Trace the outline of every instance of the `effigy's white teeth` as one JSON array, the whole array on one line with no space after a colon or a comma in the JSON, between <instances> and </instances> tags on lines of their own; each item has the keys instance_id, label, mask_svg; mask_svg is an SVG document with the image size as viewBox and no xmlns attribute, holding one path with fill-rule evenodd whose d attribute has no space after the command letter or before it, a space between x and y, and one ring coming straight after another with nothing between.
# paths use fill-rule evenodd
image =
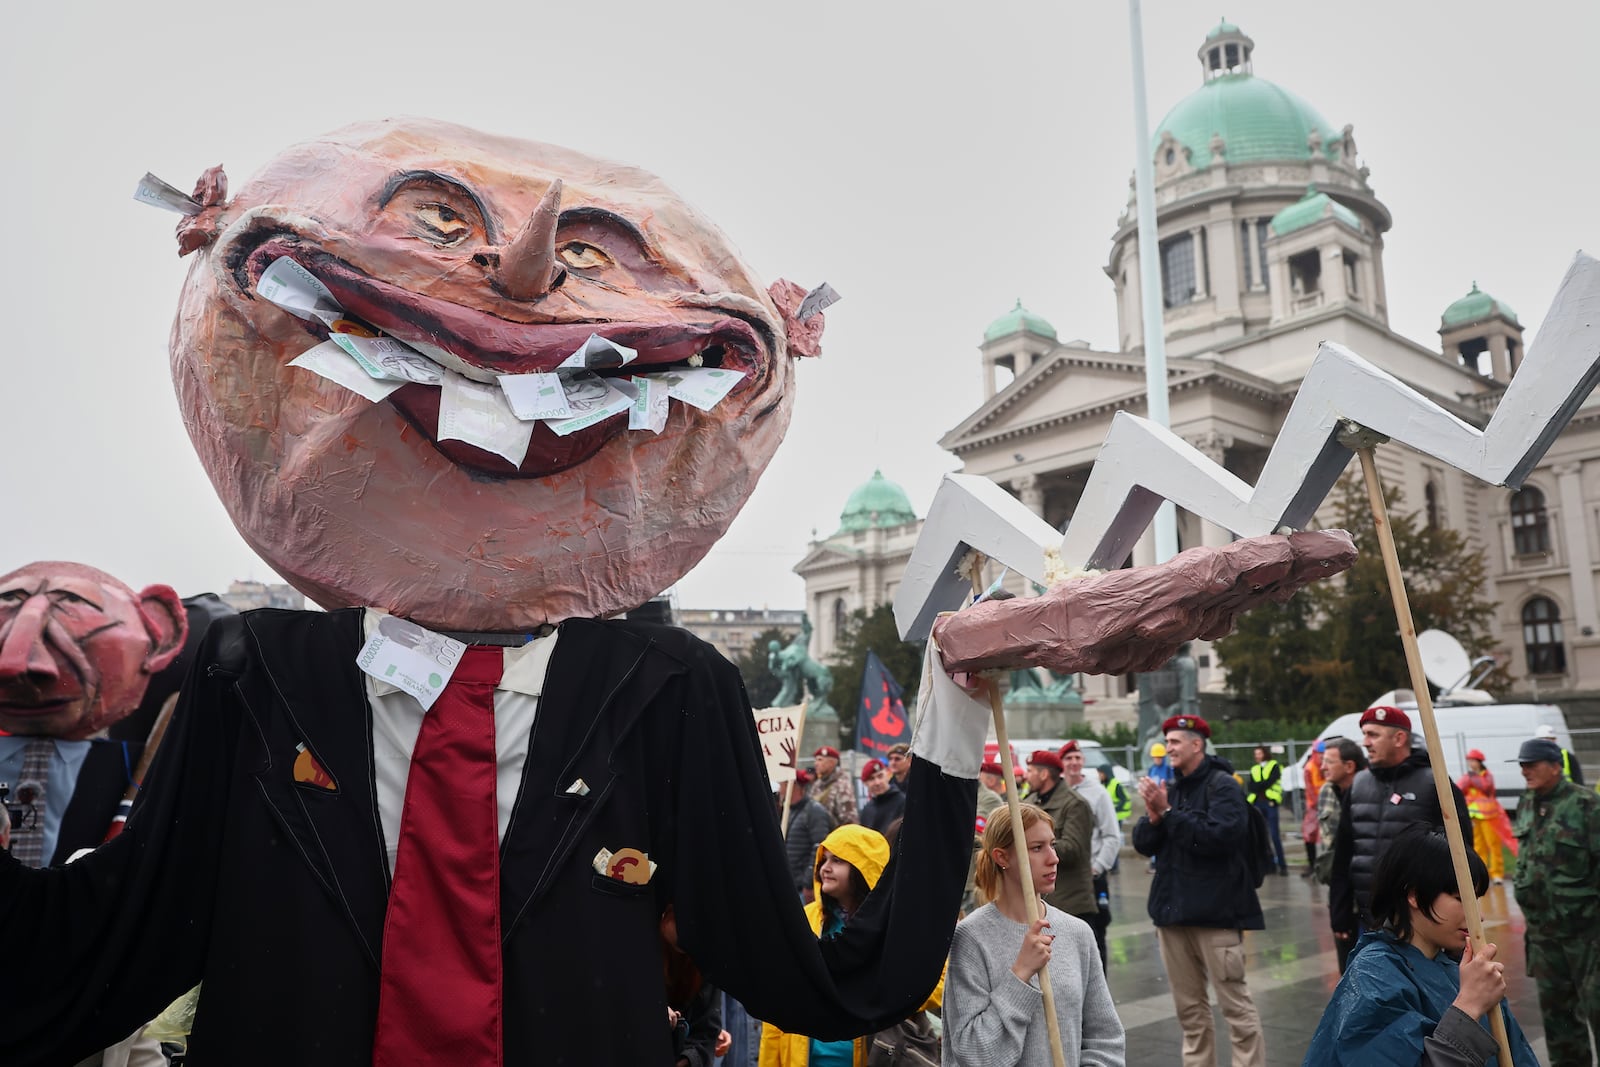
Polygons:
<instances>
[{"instance_id":1,"label":"effigy's white teeth","mask_svg":"<svg viewBox=\"0 0 1600 1067\"><path fill-rule=\"evenodd\" d=\"M701 367L704 363L704 352L696 352L688 357L687 362L690 367Z\"/></svg>"}]
</instances>

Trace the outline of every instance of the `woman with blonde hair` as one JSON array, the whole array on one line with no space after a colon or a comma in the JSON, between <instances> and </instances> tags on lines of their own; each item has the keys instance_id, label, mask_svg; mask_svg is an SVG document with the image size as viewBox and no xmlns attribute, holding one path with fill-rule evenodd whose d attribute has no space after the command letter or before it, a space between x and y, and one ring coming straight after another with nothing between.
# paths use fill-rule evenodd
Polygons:
<instances>
[{"instance_id":1,"label":"woman with blonde hair","mask_svg":"<svg viewBox=\"0 0 1600 1067\"><path fill-rule=\"evenodd\" d=\"M1067 1064L1118 1067L1124 1063L1125 1036L1101 968L1093 934L1088 924L1039 900L1041 919L1029 925L1019 863L1029 862L1035 893L1045 894L1053 887L1058 863L1052 821L1040 808L1022 807L1023 844L1019 849L1008 808L996 809L987 822L975 878L980 895L987 902L957 925L950 954L944 1003L944 1064L968 1067L1048 1067L1052 1062L1039 976L1047 968Z\"/></svg>"}]
</instances>

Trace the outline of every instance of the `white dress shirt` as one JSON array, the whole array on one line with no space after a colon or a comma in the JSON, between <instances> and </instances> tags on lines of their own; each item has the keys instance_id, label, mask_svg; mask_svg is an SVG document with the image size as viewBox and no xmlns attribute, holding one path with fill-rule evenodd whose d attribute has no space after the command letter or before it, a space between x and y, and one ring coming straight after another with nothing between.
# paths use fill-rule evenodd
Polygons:
<instances>
[{"instance_id":1,"label":"white dress shirt","mask_svg":"<svg viewBox=\"0 0 1600 1067\"><path fill-rule=\"evenodd\" d=\"M503 841L517 798L545 676L559 631L504 651L503 675L494 695L498 830ZM373 714L372 737L376 794L391 874L397 852L405 792L411 757L426 712L414 696L364 673L367 695ZM364 636L371 636L385 613L368 608L364 622Z\"/></svg>"}]
</instances>

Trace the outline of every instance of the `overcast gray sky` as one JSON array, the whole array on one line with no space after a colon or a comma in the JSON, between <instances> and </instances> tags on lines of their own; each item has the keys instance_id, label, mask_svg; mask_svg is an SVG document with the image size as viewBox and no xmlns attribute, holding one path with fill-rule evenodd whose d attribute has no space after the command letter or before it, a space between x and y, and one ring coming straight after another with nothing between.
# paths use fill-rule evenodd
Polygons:
<instances>
[{"instance_id":1,"label":"overcast gray sky","mask_svg":"<svg viewBox=\"0 0 1600 1067\"><path fill-rule=\"evenodd\" d=\"M186 595L272 574L238 538L191 452L166 374L166 340L186 266L176 258L172 215L133 203L130 191L147 168L186 190L205 166L223 162L235 188L282 147L353 120L414 113L578 148L650 168L720 223L766 280L829 281L846 299L829 312L823 360L804 362L790 436L730 534L677 589L682 605L800 607L803 585L790 571L815 530L831 534L847 494L879 465L923 511L952 459L934 443L981 400L977 343L985 326L1019 298L1071 337L1111 348L1117 331L1110 283L1102 271L1133 163L1127 8L1124 3L700 4L489 5L458 1L442 5L222 4L169 10L113 3L13 5L0 46L5 158L0 188L12 240L0 269L11 342L0 368L1 571L36 558L75 558L136 584L167 582ZM1143 8L1151 124L1201 83L1196 48L1223 14L1256 39L1255 72L1307 98L1335 127L1351 122L1374 188L1396 219L1384 252L1392 326L1434 345L1440 311L1477 281L1536 328L1575 249L1600 249L1594 70L1600 47L1600 5L1537 0L1520 4L1254 1L1210 5L1153 1Z\"/></svg>"}]
</instances>

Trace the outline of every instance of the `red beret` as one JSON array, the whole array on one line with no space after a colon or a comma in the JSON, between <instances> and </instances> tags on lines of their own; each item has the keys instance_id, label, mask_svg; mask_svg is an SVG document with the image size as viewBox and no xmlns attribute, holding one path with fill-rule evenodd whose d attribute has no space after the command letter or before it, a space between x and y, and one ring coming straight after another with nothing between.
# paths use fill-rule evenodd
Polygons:
<instances>
[{"instance_id":1,"label":"red beret","mask_svg":"<svg viewBox=\"0 0 1600 1067\"><path fill-rule=\"evenodd\" d=\"M1064 773L1064 764L1059 755L1049 750L1037 750L1030 755L1027 761L1030 766L1040 766L1052 768L1059 773Z\"/></svg>"},{"instance_id":2,"label":"red beret","mask_svg":"<svg viewBox=\"0 0 1600 1067\"><path fill-rule=\"evenodd\" d=\"M838 750L830 746L822 746L817 749L814 754L814 758L826 756L836 759L840 759L840 754Z\"/></svg>"},{"instance_id":3,"label":"red beret","mask_svg":"<svg viewBox=\"0 0 1600 1067\"><path fill-rule=\"evenodd\" d=\"M1208 739L1211 737L1209 725L1204 719L1198 716L1184 715L1167 718L1162 725L1163 734L1173 730L1181 730L1195 732Z\"/></svg>"},{"instance_id":4,"label":"red beret","mask_svg":"<svg viewBox=\"0 0 1600 1067\"><path fill-rule=\"evenodd\" d=\"M875 758L867 761L863 766L860 773L861 780L865 782L869 781L878 771L886 769L885 762Z\"/></svg>"},{"instance_id":5,"label":"red beret","mask_svg":"<svg viewBox=\"0 0 1600 1067\"><path fill-rule=\"evenodd\" d=\"M810 783L815 777L812 772L804 768L797 769L795 780L803 785Z\"/></svg>"},{"instance_id":6,"label":"red beret","mask_svg":"<svg viewBox=\"0 0 1600 1067\"><path fill-rule=\"evenodd\" d=\"M984 761L980 767L980 773L985 773L1000 776L1004 773L1000 764L993 761Z\"/></svg>"},{"instance_id":7,"label":"red beret","mask_svg":"<svg viewBox=\"0 0 1600 1067\"><path fill-rule=\"evenodd\" d=\"M1370 723L1391 727L1412 732L1412 724L1406 713L1399 708L1391 706L1379 705L1367 709L1360 718L1359 725L1364 726Z\"/></svg>"},{"instance_id":8,"label":"red beret","mask_svg":"<svg viewBox=\"0 0 1600 1067\"><path fill-rule=\"evenodd\" d=\"M1060 749L1058 754L1064 759L1065 755L1071 752L1076 752L1080 751L1078 741L1073 739L1067 741Z\"/></svg>"}]
</instances>

